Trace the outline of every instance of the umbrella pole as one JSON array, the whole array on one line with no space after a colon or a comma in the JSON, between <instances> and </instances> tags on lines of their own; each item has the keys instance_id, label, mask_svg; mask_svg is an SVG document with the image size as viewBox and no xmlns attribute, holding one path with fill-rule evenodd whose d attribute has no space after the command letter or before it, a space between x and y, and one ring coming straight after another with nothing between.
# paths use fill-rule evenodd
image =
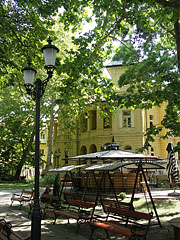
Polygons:
<instances>
[{"instance_id":1,"label":"umbrella pole","mask_svg":"<svg viewBox=\"0 0 180 240\"><path fill-rule=\"evenodd\" d=\"M148 192L150 197L151 201L155 214L158 221L159 226L162 227L158 214L153 200L150 190L149 185L148 185L146 177L142 166L142 162L141 164L141 169L144 179Z\"/></svg>"},{"instance_id":2,"label":"umbrella pole","mask_svg":"<svg viewBox=\"0 0 180 240\"><path fill-rule=\"evenodd\" d=\"M132 194L131 198L130 207L132 210L133 208L133 204L135 192L138 179L138 177L140 170L140 164L139 162L138 167L135 180Z\"/></svg>"},{"instance_id":3,"label":"umbrella pole","mask_svg":"<svg viewBox=\"0 0 180 240\"><path fill-rule=\"evenodd\" d=\"M109 171L107 171L108 176L110 183L111 188L112 187L115 198L118 203L118 198L115 190L114 185L111 178Z\"/></svg>"},{"instance_id":4,"label":"umbrella pole","mask_svg":"<svg viewBox=\"0 0 180 240\"><path fill-rule=\"evenodd\" d=\"M64 178L64 179L60 193L59 199L60 199L61 202L61 198L63 193L65 183L66 175L67 177L67 173L66 171Z\"/></svg>"},{"instance_id":5,"label":"umbrella pole","mask_svg":"<svg viewBox=\"0 0 180 240\"><path fill-rule=\"evenodd\" d=\"M92 213L92 217L93 216L95 211L95 207L97 206L98 202L98 198L100 198L100 201L102 205L102 200L101 191L102 193L101 189L101 185L103 181L104 175L104 171L101 176L100 183L98 184L95 173L94 172L93 170L93 175L97 188L97 190L95 202Z\"/></svg>"},{"instance_id":6,"label":"umbrella pole","mask_svg":"<svg viewBox=\"0 0 180 240\"><path fill-rule=\"evenodd\" d=\"M83 201L85 196L88 184L89 176L90 172L89 172L87 173L86 174L86 180L84 189L82 197L82 201Z\"/></svg>"}]
</instances>

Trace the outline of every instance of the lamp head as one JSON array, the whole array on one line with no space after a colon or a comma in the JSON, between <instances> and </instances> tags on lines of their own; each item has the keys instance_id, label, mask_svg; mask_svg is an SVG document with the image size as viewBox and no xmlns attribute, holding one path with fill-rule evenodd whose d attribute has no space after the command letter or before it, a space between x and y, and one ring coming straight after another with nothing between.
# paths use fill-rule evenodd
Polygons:
<instances>
[{"instance_id":1,"label":"lamp head","mask_svg":"<svg viewBox=\"0 0 180 240\"><path fill-rule=\"evenodd\" d=\"M33 85L35 75L37 72L32 66L31 68L31 64L29 61L28 66L21 70L23 72L24 76L25 85Z\"/></svg>"},{"instance_id":2,"label":"lamp head","mask_svg":"<svg viewBox=\"0 0 180 240\"><path fill-rule=\"evenodd\" d=\"M59 49L55 46L51 44L52 41L49 36L48 43L48 44L43 47L42 47L41 51L43 52L45 64L45 68L48 70L46 71L54 69L55 67L56 56L59 51Z\"/></svg>"}]
</instances>

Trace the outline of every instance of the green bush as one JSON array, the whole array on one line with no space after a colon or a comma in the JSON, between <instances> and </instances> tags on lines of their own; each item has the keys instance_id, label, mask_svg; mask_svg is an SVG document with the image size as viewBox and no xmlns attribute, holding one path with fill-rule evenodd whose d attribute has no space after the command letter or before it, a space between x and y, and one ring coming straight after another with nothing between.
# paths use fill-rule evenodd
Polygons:
<instances>
[{"instance_id":1,"label":"green bush","mask_svg":"<svg viewBox=\"0 0 180 240\"><path fill-rule=\"evenodd\" d=\"M119 195L120 199L123 200L126 198L126 193L125 192L121 192Z\"/></svg>"},{"instance_id":2,"label":"green bush","mask_svg":"<svg viewBox=\"0 0 180 240\"><path fill-rule=\"evenodd\" d=\"M40 177L40 183L41 187L52 187L54 183L55 179L55 175L49 174L45 175Z\"/></svg>"},{"instance_id":3,"label":"green bush","mask_svg":"<svg viewBox=\"0 0 180 240\"><path fill-rule=\"evenodd\" d=\"M62 185L61 187L60 175L58 174L57 174L54 181L53 190L53 195L58 196L60 196L61 189Z\"/></svg>"}]
</instances>

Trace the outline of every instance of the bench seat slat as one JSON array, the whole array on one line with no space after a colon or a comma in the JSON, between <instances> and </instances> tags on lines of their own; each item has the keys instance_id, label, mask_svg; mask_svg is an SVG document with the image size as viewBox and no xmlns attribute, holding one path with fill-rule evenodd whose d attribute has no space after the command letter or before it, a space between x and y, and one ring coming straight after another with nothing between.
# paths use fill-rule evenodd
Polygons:
<instances>
[{"instance_id":1,"label":"bench seat slat","mask_svg":"<svg viewBox=\"0 0 180 240\"><path fill-rule=\"evenodd\" d=\"M141 219L150 220L152 216L151 215L150 213L146 213L135 211L130 210L123 208L119 207L117 208L106 206L105 208L108 213L113 213L128 217L129 217L137 219Z\"/></svg>"},{"instance_id":2,"label":"bench seat slat","mask_svg":"<svg viewBox=\"0 0 180 240\"><path fill-rule=\"evenodd\" d=\"M95 203L93 202L88 202L80 200L68 199L68 204L77 206L82 207L91 208L95 206Z\"/></svg>"},{"instance_id":3,"label":"bench seat slat","mask_svg":"<svg viewBox=\"0 0 180 240\"><path fill-rule=\"evenodd\" d=\"M80 219L84 219L89 220L90 218L91 217L85 214L83 214L73 211L66 211L56 210L54 211L55 215L64 216L68 218L77 219L75 220Z\"/></svg>"},{"instance_id":4,"label":"bench seat slat","mask_svg":"<svg viewBox=\"0 0 180 240\"><path fill-rule=\"evenodd\" d=\"M107 213L107 217L105 221L98 221L100 220L92 221L90 222L92 233L91 231L91 235L90 239L92 239L92 237L93 233L96 228L100 228L104 229L107 233L108 235L108 231L110 231L127 237L131 239L131 238L135 236L139 238L142 237L146 237L147 232L149 228L151 219L153 214L140 212L124 208L118 207L105 206L105 212ZM149 223L148 224L140 223L139 220L144 220ZM112 220L108 221L108 218L116 220L115 222L112 222ZM121 222L124 217L126 221Z\"/></svg>"},{"instance_id":5,"label":"bench seat slat","mask_svg":"<svg viewBox=\"0 0 180 240\"><path fill-rule=\"evenodd\" d=\"M89 223L93 226L102 228L106 230L111 231L115 233L120 234L122 235L130 238L131 237L134 235L136 235L143 236L144 234L143 232L135 230L131 231L131 229L127 227L122 226L117 224L112 223L107 221L103 222L101 222L93 221Z\"/></svg>"}]
</instances>

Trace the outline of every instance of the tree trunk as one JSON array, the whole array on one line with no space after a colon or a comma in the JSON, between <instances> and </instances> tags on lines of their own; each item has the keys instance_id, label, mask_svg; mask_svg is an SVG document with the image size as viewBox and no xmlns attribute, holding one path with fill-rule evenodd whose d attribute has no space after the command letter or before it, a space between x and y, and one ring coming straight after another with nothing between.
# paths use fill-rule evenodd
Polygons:
<instances>
[{"instance_id":1,"label":"tree trunk","mask_svg":"<svg viewBox=\"0 0 180 240\"><path fill-rule=\"evenodd\" d=\"M23 152L22 157L19 163L15 174L15 178L18 180L19 180L21 172L23 166L26 161L27 155L28 155L31 148L32 144L34 140L35 132L35 125L34 128L32 132L31 137L28 144L26 148Z\"/></svg>"},{"instance_id":2,"label":"tree trunk","mask_svg":"<svg viewBox=\"0 0 180 240\"><path fill-rule=\"evenodd\" d=\"M177 20L174 25L175 35L176 41L177 51L178 63L179 75L180 73L180 20Z\"/></svg>"},{"instance_id":3,"label":"tree trunk","mask_svg":"<svg viewBox=\"0 0 180 240\"><path fill-rule=\"evenodd\" d=\"M50 167L51 161L52 150L53 134L54 118L54 114L53 109L54 111L54 106L52 102L51 107L51 115L49 135L49 141L48 152L46 166L42 174L46 174L48 171Z\"/></svg>"}]
</instances>

